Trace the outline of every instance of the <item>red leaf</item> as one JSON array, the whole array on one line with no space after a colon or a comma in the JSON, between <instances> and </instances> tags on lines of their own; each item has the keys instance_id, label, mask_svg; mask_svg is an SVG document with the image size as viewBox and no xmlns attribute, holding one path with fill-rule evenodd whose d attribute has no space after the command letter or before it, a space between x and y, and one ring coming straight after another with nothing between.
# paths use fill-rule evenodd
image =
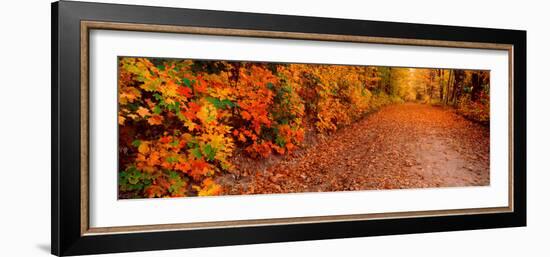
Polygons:
<instances>
[{"instance_id":1,"label":"red leaf","mask_svg":"<svg viewBox=\"0 0 550 257\"><path fill-rule=\"evenodd\" d=\"M185 86L180 86L182 87L178 87L177 92L179 94L188 98L190 98L192 96L192 92L190 88Z\"/></svg>"}]
</instances>

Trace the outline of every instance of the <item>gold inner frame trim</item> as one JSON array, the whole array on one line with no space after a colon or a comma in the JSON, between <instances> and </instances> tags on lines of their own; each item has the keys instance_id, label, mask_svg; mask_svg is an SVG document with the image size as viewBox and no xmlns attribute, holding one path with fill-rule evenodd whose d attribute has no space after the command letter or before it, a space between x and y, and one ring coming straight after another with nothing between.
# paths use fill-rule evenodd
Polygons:
<instances>
[{"instance_id":1,"label":"gold inner frame trim","mask_svg":"<svg viewBox=\"0 0 550 257\"><path fill-rule=\"evenodd\" d=\"M507 44L411 39L359 36L324 34L273 31L233 29L200 27L105 22L91 21L80 21L80 64L81 112L80 116L81 130L80 170L81 178L80 192L81 212L81 236L105 234L132 233L166 231L242 227L298 224L386 219L481 214L513 212L514 208L513 198L514 194L513 177L514 177L513 160L513 45ZM509 136L509 164L508 207L499 207L402 212L340 215L244 220L202 222L111 227L89 227L89 220L89 94L89 34L92 29L101 30L116 30L146 32L178 33L206 35L291 39L325 41L348 42L439 47L503 50L508 51L509 80Z\"/></svg>"}]
</instances>

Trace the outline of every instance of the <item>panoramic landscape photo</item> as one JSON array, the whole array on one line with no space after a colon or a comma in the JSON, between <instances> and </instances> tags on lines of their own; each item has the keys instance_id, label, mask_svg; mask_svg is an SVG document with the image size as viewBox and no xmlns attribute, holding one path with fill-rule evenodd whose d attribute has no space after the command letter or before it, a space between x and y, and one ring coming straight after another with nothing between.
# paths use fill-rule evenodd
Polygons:
<instances>
[{"instance_id":1,"label":"panoramic landscape photo","mask_svg":"<svg viewBox=\"0 0 550 257\"><path fill-rule=\"evenodd\" d=\"M484 186L490 185L489 157L490 127L490 71L482 70L287 63L130 57L118 57L118 199L319 192Z\"/></svg>"}]
</instances>

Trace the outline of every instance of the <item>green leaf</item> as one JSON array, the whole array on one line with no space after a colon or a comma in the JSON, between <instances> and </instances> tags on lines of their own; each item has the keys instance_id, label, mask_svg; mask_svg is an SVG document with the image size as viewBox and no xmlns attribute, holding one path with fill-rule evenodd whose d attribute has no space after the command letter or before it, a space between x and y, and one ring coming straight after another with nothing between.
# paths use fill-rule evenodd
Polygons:
<instances>
[{"instance_id":1,"label":"green leaf","mask_svg":"<svg viewBox=\"0 0 550 257\"><path fill-rule=\"evenodd\" d=\"M140 106L136 103L130 103L132 104L127 104L127 107L133 112L135 112L139 107Z\"/></svg>"},{"instance_id":2,"label":"green leaf","mask_svg":"<svg viewBox=\"0 0 550 257\"><path fill-rule=\"evenodd\" d=\"M206 100L213 104L217 109L221 109L222 107L221 101L219 99L211 97L206 97Z\"/></svg>"},{"instance_id":3,"label":"green leaf","mask_svg":"<svg viewBox=\"0 0 550 257\"><path fill-rule=\"evenodd\" d=\"M275 143L279 145L280 147L284 147L286 144L286 140L284 138L277 136L275 140Z\"/></svg>"},{"instance_id":4,"label":"green leaf","mask_svg":"<svg viewBox=\"0 0 550 257\"><path fill-rule=\"evenodd\" d=\"M146 180L143 180L144 185L148 186L149 185L153 182L149 179L144 179Z\"/></svg>"},{"instance_id":5,"label":"green leaf","mask_svg":"<svg viewBox=\"0 0 550 257\"><path fill-rule=\"evenodd\" d=\"M169 192L173 193L174 192L180 191L182 187L183 187L186 185L186 181L185 181L175 172L170 171L170 179L174 181L171 182L174 183L170 185Z\"/></svg>"},{"instance_id":6,"label":"green leaf","mask_svg":"<svg viewBox=\"0 0 550 257\"><path fill-rule=\"evenodd\" d=\"M225 99L221 101L222 103L223 104L231 108L236 106L235 105L235 104L229 100L227 99Z\"/></svg>"},{"instance_id":7,"label":"green leaf","mask_svg":"<svg viewBox=\"0 0 550 257\"><path fill-rule=\"evenodd\" d=\"M127 178L128 174L124 171L120 171L122 172L119 172L119 177L120 185L124 185L123 186L127 185Z\"/></svg>"},{"instance_id":8,"label":"green leaf","mask_svg":"<svg viewBox=\"0 0 550 257\"><path fill-rule=\"evenodd\" d=\"M190 150L192 155L196 157L198 159L202 158L202 154L199 148L194 148Z\"/></svg>"},{"instance_id":9,"label":"green leaf","mask_svg":"<svg viewBox=\"0 0 550 257\"><path fill-rule=\"evenodd\" d=\"M134 140L131 144L135 147L139 147L141 143L141 141L139 140Z\"/></svg>"},{"instance_id":10,"label":"green leaf","mask_svg":"<svg viewBox=\"0 0 550 257\"><path fill-rule=\"evenodd\" d=\"M158 101L161 101L163 98L160 94L156 93L154 95L153 93L153 97Z\"/></svg>"},{"instance_id":11,"label":"green leaf","mask_svg":"<svg viewBox=\"0 0 550 257\"><path fill-rule=\"evenodd\" d=\"M206 160L211 161L213 161L215 157L217 150L209 144L208 144L204 147L203 152L205 156Z\"/></svg>"},{"instance_id":12,"label":"green leaf","mask_svg":"<svg viewBox=\"0 0 550 257\"><path fill-rule=\"evenodd\" d=\"M196 138L192 137L187 143L188 148L195 148L193 147L198 146L198 142Z\"/></svg>"},{"instance_id":13,"label":"green leaf","mask_svg":"<svg viewBox=\"0 0 550 257\"><path fill-rule=\"evenodd\" d=\"M171 179L180 179L180 178L177 172L171 171L169 171L169 175Z\"/></svg>"},{"instance_id":14,"label":"green leaf","mask_svg":"<svg viewBox=\"0 0 550 257\"><path fill-rule=\"evenodd\" d=\"M169 109L168 110L174 111L174 112L178 110L179 110L180 102L175 102L175 103L167 105L165 106Z\"/></svg>"},{"instance_id":15,"label":"green leaf","mask_svg":"<svg viewBox=\"0 0 550 257\"><path fill-rule=\"evenodd\" d=\"M127 176L128 180L129 183L134 185L138 183L141 177L141 174L138 172L134 172L132 173Z\"/></svg>"},{"instance_id":16,"label":"green leaf","mask_svg":"<svg viewBox=\"0 0 550 257\"><path fill-rule=\"evenodd\" d=\"M178 158L175 156L170 156L165 160L169 163L174 163L178 161Z\"/></svg>"},{"instance_id":17,"label":"green leaf","mask_svg":"<svg viewBox=\"0 0 550 257\"><path fill-rule=\"evenodd\" d=\"M234 103L227 99L221 100L217 98L211 97L207 97L206 100L213 104L217 109L224 109L234 107L235 105Z\"/></svg>"},{"instance_id":18,"label":"green leaf","mask_svg":"<svg viewBox=\"0 0 550 257\"><path fill-rule=\"evenodd\" d=\"M191 81L187 78L183 78L183 81L186 86L191 87Z\"/></svg>"},{"instance_id":19,"label":"green leaf","mask_svg":"<svg viewBox=\"0 0 550 257\"><path fill-rule=\"evenodd\" d=\"M162 110L159 105L157 105L153 108L153 112L156 114L160 114L162 111Z\"/></svg>"}]
</instances>

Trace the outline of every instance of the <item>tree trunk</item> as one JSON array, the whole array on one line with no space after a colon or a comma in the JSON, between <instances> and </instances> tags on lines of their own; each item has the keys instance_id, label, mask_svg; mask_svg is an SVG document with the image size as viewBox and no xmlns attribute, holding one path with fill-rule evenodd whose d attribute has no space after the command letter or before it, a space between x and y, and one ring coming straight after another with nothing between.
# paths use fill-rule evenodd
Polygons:
<instances>
[{"instance_id":1,"label":"tree trunk","mask_svg":"<svg viewBox=\"0 0 550 257\"><path fill-rule=\"evenodd\" d=\"M473 101L474 101L478 100L482 87L481 79L481 75L477 71L473 73L471 78L472 90L471 94L472 100Z\"/></svg>"},{"instance_id":2,"label":"tree trunk","mask_svg":"<svg viewBox=\"0 0 550 257\"><path fill-rule=\"evenodd\" d=\"M444 80L443 79L444 73L443 69L439 69L439 101L441 103L443 103L443 95L444 87L443 89L444 84Z\"/></svg>"},{"instance_id":3,"label":"tree trunk","mask_svg":"<svg viewBox=\"0 0 550 257\"><path fill-rule=\"evenodd\" d=\"M428 86L429 90L428 93L429 99L428 103L430 103L431 104L433 96L434 87L433 84L435 76L435 74L433 70L430 70L429 73L429 82Z\"/></svg>"},{"instance_id":4,"label":"tree trunk","mask_svg":"<svg viewBox=\"0 0 550 257\"><path fill-rule=\"evenodd\" d=\"M449 75L447 83L445 101L445 105L448 105L450 99L451 91L451 82L453 78L453 76L454 70L450 70L449 73Z\"/></svg>"},{"instance_id":5,"label":"tree trunk","mask_svg":"<svg viewBox=\"0 0 550 257\"><path fill-rule=\"evenodd\" d=\"M394 93L392 89L392 80L391 82L392 76L392 69L390 66L388 69L388 76L387 91L388 95L392 95Z\"/></svg>"},{"instance_id":6,"label":"tree trunk","mask_svg":"<svg viewBox=\"0 0 550 257\"><path fill-rule=\"evenodd\" d=\"M231 81L235 84L232 84L236 87L237 86L239 81L240 71L241 66L240 62L234 62L232 65L231 73L230 77L230 81Z\"/></svg>"},{"instance_id":7,"label":"tree trunk","mask_svg":"<svg viewBox=\"0 0 550 257\"><path fill-rule=\"evenodd\" d=\"M456 71L455 74L454 79L452 104L454 106L456 106L458 100L461 95L462 90L463 90L462 86L464 75L464 71Z\"/></svg>"}]
</instances>

